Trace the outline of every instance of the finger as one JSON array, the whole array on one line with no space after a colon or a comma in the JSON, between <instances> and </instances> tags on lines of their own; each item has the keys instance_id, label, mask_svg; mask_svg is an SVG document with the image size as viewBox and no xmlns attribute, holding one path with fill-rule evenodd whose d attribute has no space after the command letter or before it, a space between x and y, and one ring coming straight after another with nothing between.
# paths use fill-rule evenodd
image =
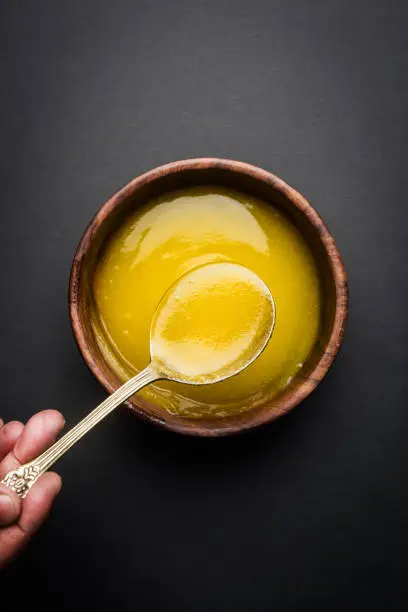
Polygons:
<instances>
[{"instance_id":1,"label":"finger","mask_svg":"<svg viewBox=\"0 0 408 612\"><path fill-rule=\"evenodd\" d=\"M46 449L53 443L64 426L65 421L61 413L55 410L45 410L34 415L27 423L14 448L14 455L21 464L34 458Z\"/></svg>"},{"instance_id":2,"label":"finger","mask_svg":"<svg viewBox=\"0 0 408 612\"><path fill-rule=\"evenodd\" d=\"M22 432L24 428L23 424L17 421L13 421L8 423L0 428L0 461L12 450L17 440Z\"/></svg>"},{"instance_id":3,"label":"finger","mask_svg":"<svg viewBox=\"0 0 408 612\"><path fill-rule=\"evenodd\" d=\"M38 529L49 513L53 502L61 487L61 479L57 474L49 472L42 476L33 486L23 504L22 513L18 522L4 529L0 529L0 569L3 567L23 549L37 529Z\"/></svg>"},{"instance_id":4,"label":"finger","mask_svg":"<svg viewBox=\"0 0 408 612\"><path fill-rule=\"evenodd\" d=\"M24 463L36 457L49 447L55 440L65 423L64 419L59 412L52 410L46 410L36 414L28 421L16 443L13 450L9 452L0 464L0 477L12 470L18 468L20 464Z\"/></svg>"},{"instance_id":5,"label":"finger","mask_svg":"<svg viewBox=\"0 0 408 612\"><path fill-rule=\"evenodd\" d=\"M4 427L4 422L2 418L0 418L0 429L3 425Z\"/></svg>"},{"instance_id":6,"label":"finger","mask_svg":"<svg viewBox=\"0 0 408 612\"><path fill-rule=\"evenodd\" d=\"M18 524L26 536L31 536L40 526L48 515L54 500L61 488L62 484L60 476L53 472L48 472L43 475L40 478L31 489L27 497L24 501L21 516Z\"/></svg>"},{"instance_id":7,"label":"finger","mask_svg":"<svg viewBox=\"0 0 408 612\"><path fill-rule=\"evenodd\" d=\"M0 485L0 526L4 526L9 525L17 521L21 511L21 501L15 492L10 489L4 485Z\"/></svg>"}]
</instances>

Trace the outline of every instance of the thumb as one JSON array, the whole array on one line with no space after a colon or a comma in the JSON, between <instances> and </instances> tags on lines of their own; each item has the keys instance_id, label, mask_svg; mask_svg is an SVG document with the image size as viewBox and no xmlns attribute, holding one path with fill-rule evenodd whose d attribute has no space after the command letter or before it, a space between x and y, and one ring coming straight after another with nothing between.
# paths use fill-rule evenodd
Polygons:
<instances>
[{"instance_id":1,"label":"thumb","mask_svg":"<svg viewBox=\"0 0 408 612\"><path fill-rule=\"evenodd\" d=\"M19 497L12 491L7 487L3 485L0 485L0 526L5 526L9 525L17 520L21 512L21 501Z\"/></svg>"}]
</instances>

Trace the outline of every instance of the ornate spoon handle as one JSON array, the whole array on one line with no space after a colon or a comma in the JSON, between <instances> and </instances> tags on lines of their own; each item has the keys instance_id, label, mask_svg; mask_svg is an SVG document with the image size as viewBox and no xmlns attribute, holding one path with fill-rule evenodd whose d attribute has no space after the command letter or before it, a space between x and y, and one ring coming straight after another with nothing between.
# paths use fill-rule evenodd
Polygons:
<instances>
[{"instance_id":1,"label":"ornate spoon handle","mask_svg":"<svg viewBox=\"0 0 408 612\"><path fill-rule=\"evenodd\" d=\"M75 426L43 453L36 458L5 475L1 482L16 492L21 498L25 497L31 487L43 473L47 470L78 441L91 429L118 406L142 388L161 377L149 366L124 384L106 399Z\"/></svg>"}]
</instances>

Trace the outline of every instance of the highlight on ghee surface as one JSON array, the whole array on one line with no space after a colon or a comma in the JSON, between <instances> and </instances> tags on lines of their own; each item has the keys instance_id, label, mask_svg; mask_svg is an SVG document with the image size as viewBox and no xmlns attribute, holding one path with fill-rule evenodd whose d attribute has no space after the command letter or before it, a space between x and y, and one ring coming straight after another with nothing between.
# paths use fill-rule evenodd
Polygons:
<instances>
[{"instance_id":1,"label":"highlight on ghee surface","mask_svg":"<svg viewBox=\"0 0 408 612\"><path fill-rule=\"evenodd\" d=\"M243 266L230 263L215 263L200 267L185 275L170 288L160 302L152 321L151 332L152 367L164 375L192 384L205 384L217 381L237 373L254 360L264 348L271 334L275 316L274 304L269 289L257 275Z\"/></svg>"},{"instance_id":2,"label":"highlight on ghee surface","mask_svg":"<svg viewBox=\"0 0 408 612\"><path fill-rule=\"evenodd\" d=\"M173 382L159 381L142 390L140 396L175 414L196 418L234 414L263 404L282 392L301 371L318 338L321 308L319 277L315 261L305 240L286 214L272 204L232 190L208 186L169 193L135 208L108 239L102 252L95 274L92 322L101 351L112 369L124 381L144 368L150 361L150 327L158 304L170 286L187 273L205 264L230 262L244 266L262 279L271 291L276 307L276 319L273 333L265 349L255 361L236 376L216 384L195 386Z\"/></svg>"}]
</instances>

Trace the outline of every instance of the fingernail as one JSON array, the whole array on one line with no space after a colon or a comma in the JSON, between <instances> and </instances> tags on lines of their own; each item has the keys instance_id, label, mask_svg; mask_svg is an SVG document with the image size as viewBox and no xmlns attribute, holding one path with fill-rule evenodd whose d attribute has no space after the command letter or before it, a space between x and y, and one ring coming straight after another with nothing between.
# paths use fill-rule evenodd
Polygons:
<instances>
[{"instance_id":1,"label":"fingernail","mask_svg":"<svg viewBox=\"0 0 408 612\"><path fill-rule=\"evenodd\" d=\"M2 420L0 417L0 426L1 428L4 424L3 418Z\"/></svg>"},{"instance_id":2,"label":"fingernail","mask_svg":"<svg viewBox=\"0 0 408 612\"><path fill-rule=\"evenodd\" d=\"M0 518L4 518L7 521L11 515L14 515L15 511L14 503L8 494L4 493L0 493Z\"/></svg>"}]
</instances>

